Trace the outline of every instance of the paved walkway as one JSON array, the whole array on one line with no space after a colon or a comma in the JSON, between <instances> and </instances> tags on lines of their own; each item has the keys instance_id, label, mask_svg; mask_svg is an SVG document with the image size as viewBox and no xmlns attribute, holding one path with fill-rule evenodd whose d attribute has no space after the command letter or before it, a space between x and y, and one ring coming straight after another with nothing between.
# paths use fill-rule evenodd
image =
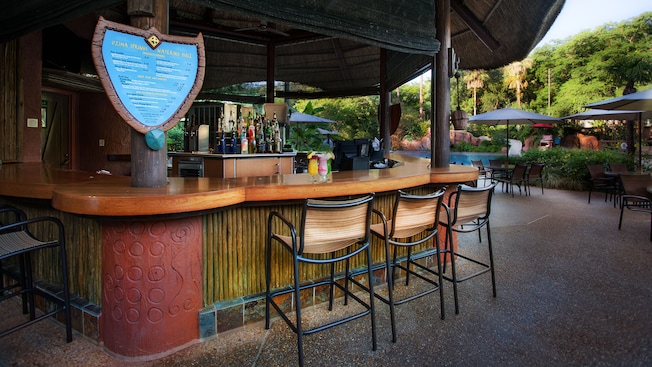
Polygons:
<instances>
[{"instance_id":1,"label":"paved walkway","mask_svg":"<svg viewBox=\"0 0 652 367\"><path fill-rule=\"evenodd\" d=\"M534 187L532 196L511 196L498 190L494 200L492 219L492 233L497 270L498 298L492 298L489 277L485 276L463 283L459 288L461 313L453 314L452 286L445 283L447 314L445 320L439 320L437 293L398 307L398 342L392 344L387 307L378 302L378 350L371 351L368 318L305 337L306 366L652 366L652 244L649 240L650 215L626 212L622 232L617 229L619 211L598 194L587 205L587 193L547 190L544 195ZM262 323L222 334L209 341L191 346L165 358L149 362L124 362L110 357L98 346L76 334L73 342L66 345L63 329L49 320L0 339L0 366L288 366L296 364L296 336L277 318L270 331L265 331ZM6 303L0 307L3 318L20 317L18 303ZM476 247L477 235L470 234L460 238L462 248ZM328 312L315 307L311 312L313 319L324 317Z\"/></svg>"}]
</instances>

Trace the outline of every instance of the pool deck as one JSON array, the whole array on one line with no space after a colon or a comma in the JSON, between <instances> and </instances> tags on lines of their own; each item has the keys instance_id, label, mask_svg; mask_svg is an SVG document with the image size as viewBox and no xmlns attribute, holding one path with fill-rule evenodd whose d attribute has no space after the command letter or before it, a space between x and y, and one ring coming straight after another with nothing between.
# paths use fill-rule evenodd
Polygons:
<instances>
[{"instance_id":1,"label":"pool deck","mask_svg":"<svg viewBox=\"0 0 652 367\"><path fill-rule=\"evenodd\" d=\"M305 338L306 366L539 366L652 366L652 244L649 240L650 216L642 213L625 212L623 230L617 230L619 210L598 195L587 205L587 193L545 189L545 194L533 187L532 196L511 196L498 189L494 198L491 224L497 275L498 298L492 298L489 277L485 276L467 281L459 286L461 313L454 315L451 284L445 283L446 319L439 320L439 301L436 293L397 308L398 342L391 343L388 308L378 301L378 350L371 351L368 317ZM48 320L15 333L0 340L0 366L218 366L286 366L296 364L296 336L276 317L271 329L267 330L259 323L225 333L155 361L125 363L106 354L101 347L75 333L73 343L66 344L62 326ZM21 316L18 302L0 303L0 312L7 316L0 319L0 327ZM462 250L477 247L477 235L471 234L459 237ZM314 322L328 313L318 306L309 311ZM347 307L335 307L338 313Z\"/></svg>"}]
</instances>

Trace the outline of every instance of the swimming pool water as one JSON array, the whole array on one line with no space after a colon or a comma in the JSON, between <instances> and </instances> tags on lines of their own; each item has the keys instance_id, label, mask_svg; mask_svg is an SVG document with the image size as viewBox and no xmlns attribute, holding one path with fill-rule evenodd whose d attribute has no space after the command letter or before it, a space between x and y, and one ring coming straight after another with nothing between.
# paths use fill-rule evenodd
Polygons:
<instances>
[{"instance_id":1,"label":"swimming pool water","mask_svg":"<svg viewBox=\"0 0 652 367\"><path fill-rule=\"evenodd\" d=\"M471 160L481 160L485 166L489 164L489 159L497 159L504 158L504 153L488 153L466 152L450 152L450 164L472 165ZM405 154L416 155L423 158L430 158L430 151L409 152L401 151L400 154Z\"/></svg>"}]
</instances>

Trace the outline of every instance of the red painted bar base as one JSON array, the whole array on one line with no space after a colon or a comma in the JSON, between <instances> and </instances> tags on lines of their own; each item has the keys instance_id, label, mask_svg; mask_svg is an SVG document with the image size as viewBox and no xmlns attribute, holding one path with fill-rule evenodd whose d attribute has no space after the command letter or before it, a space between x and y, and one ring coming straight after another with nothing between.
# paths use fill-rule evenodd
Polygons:
<instances>
[{"instance_id":1,"label":"red painted bar base","mask_svg":"<svg viewBox=\"0 0 652 367\"><path fill-rule=\"evenodd\" d=\"M161 353L171 352L199 338L198 313L202 306L202 227L201 216L187 218L153 221L130 220L126 221L103 221L103 269L101 333L105 348L118 355L128 357L160 357Z\"/></svg>"}]
</instances>

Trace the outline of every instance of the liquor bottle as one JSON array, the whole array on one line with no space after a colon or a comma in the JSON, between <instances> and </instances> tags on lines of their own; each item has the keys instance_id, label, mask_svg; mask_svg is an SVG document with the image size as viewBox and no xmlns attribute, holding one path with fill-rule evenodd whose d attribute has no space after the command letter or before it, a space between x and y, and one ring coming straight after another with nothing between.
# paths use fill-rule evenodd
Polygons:
<instances>
[{"instance_id":1,"label":"liquor bottle","mask_svg":"<svg viewBox=\"0 0 652 367\"><path fill-rule=\"evenodd\" d=\"M274 152L277 153L281 153L282 151L282 141L278 122L277 120L274 126Z\"/></svg>"},{"instance_id":2,"label":"liquor bottle","mask_svg":"<svg viewBox=\"0 0 652 367\"><path fill-rule=\"evenodd\" d=\"M257 143L256 152L259 153L265 153L266 151L265 130L264 121L264 117L260 117L262 118L258 121L257 128Z\"/></svg>"},{"instance_id":3,"label":"liquor bottle","mask_svg":"<svg viewBox=\"0 0 652 367\"><path fill-rule=\"evenodd\" d=\"M221 133L220 142L220 146L219 153L221 154L225 154L226 152L226 142L224 130L222 130Z\"/></svg>"},{"instance_id":4,"label":"liquor bottle","mask_svg":"<svg viewBox=\"0 0 652 367\"><path fill-rule=\"evenodd\" d=\"M272 123L268 118L266 121L266 126L265 130L266 132L265 136L266 140L266 152L268 153L272 153L274 148L273 144Z\"/></svg>"},{"instance_id":5,"label":"liquor bottle","mask_svg":"<svg viewBox=\"0 0 652 367\"><path fill-rule=\"evenodd\" d=\"M234 122L232 126L231 137L231 153L235 154L239 154L241 148L239 138L240 140L236 127L236 123Z\"/></svg>"},{"instance_id":6,"label":"liquor bottle","mask_svg":"<svg viewBox=\"0 0 652 367\"><path fill-rule=\"evenodd\" d=\"M249 137L248 135L249 143L249 153L253 154L256 153L256 138L255 133L256 135L256 129L253 123L249 126Z\"/></svg>"},{"instance_id":7,"label":"liquor bottle","mask_svg":"<svg viewBox=\"0 0 652 367\"><path fill-rule=\"evenodd\" d=\"M240 140L241 148L240 153L243 154L248 154L248 146L247 129L245 125L244 120L240 128Z\"/></svg>"}]
</instances>

